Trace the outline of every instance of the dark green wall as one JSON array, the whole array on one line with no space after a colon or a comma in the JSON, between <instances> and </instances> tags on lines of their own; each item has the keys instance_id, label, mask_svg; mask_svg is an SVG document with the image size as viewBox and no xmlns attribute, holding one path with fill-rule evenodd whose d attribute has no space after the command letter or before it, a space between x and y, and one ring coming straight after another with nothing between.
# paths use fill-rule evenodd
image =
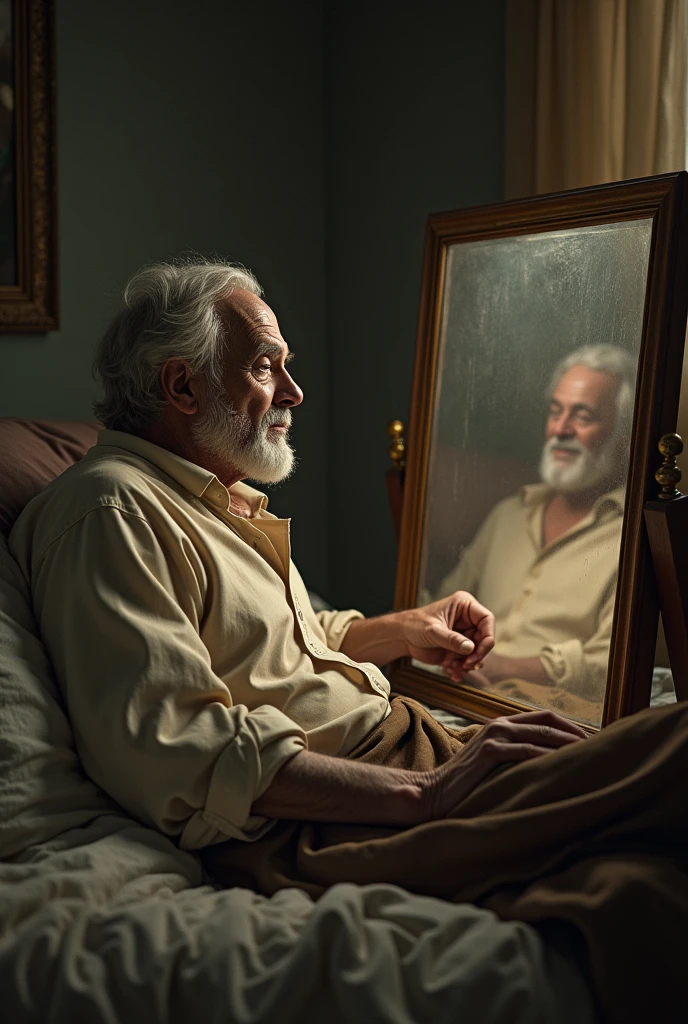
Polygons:
<instances>
[{"instance_id":1,"label":"dark green wall","mask_svg":"<svg viewBox=\"0 0 688 1024\"><path fill-rule=\"evenodd\" d=\"M392 605L396 552L384 481L387 459L386 423L394 418L408 419L425 219L429 213L498 200L502 197L504 90L504 1L397 3L392 0L349 0L327 4L328 84L328 293L330 496L330 568L332 601L339 606L356 605L369 614L388 610Z\"/></svg>"},{"instance_id":2,"label":"dark green wall","mask_svg":"<svg viewBox=\"0 0 688 1024\"><path fill-rule=\"evenodd\" d=\"M296 557L311 587L327 590L324 307L324 155L322 8L317 0L270 0L246 4L225 0L157 0L119 0L115 3L68 0L57 3L58 154L61 330L45 336L0 337L4 368L0 380L1 414L55 418L88 418L96 387L89 374L94 344L126 278L140 265L191 249L243 261L257 273L298 356L293 369L308 396L294 428L302 469L271 499L271 508L295 516L293 535Z\"/></svg>"},{"instance_id":3,"label":"dark green wall","mask_svg":"<svg viewBox=\"0 0 688 1024\"><path fill-rule=\"evenodd\" d=\"M395 551L384 486L387 419L408 414L423 233L428 212L500 198L502 177L504 0L472 2L365 0L261 0L245 5L235 0L121 0L108 4L82 0L60 0L57 5L59 209L61 330L46 336L2 337L1 414L74 419L88 417L96 387L89 374L94 344L129 274L140 265L190 249L240 260L256 271L298 357L292 369L307 395L293 431L301 465L296 476L271 496L271 509L292 517L295 559L308 583L340 605L356 604L369 612L385 610L392 603Z\"/></svg>"}]
</instances>

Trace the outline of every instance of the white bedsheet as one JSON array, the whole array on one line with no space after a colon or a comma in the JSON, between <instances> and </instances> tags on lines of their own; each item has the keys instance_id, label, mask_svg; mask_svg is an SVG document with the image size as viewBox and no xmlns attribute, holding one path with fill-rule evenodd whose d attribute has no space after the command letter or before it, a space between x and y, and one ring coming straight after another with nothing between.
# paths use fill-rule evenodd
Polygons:
<instances>
[{"instance_id":1,"label":"white bedsheet","mask_svg":"<svg viewBox=\"0 0 688 1024\"><path fill-rule=\"evenodd\" d=\"M499 922L490 912L408 894L392 886L337 885L315 904L300 890L286 890L267 900L241 888L219 892L204 884L196 857L180 852L167 839L122 817L103 815L86 828L73 830L27 852L19 862L0 864L0 1019L7 1024L129 1024L243 1022L459 1022L493 1024L584 1024L595 1019L585 982L562 956L546 948L535 931L524 924Z\"/></svg>"},{"instance_id":2,"label":"white bedsheet","mask_svg":"<svg viewBox=\"0 0 688 1024\"><path fill-rule=\"evenodd\" d=\"M490 912L414 896L390 886L337 885L315 904L299 890L286 890L269 899L238 889L217 892L205 883L199 860L156 832L129 819L83 775L64 708L33 621L24 582L0 539L0 1024L184 1024L304 1022L315 1024L458 1022L489 1024L588 1024L594 1017L586 984L571 964L544 946L537 933L525 924L500 922Z\"/></svg>"}]
</instances>

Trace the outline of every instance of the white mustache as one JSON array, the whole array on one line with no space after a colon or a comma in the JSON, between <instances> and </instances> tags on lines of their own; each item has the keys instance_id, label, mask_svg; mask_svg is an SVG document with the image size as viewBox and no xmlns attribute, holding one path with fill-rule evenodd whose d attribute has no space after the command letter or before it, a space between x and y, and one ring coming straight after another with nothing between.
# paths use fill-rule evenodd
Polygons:
<instances>
[{"instance_id":1,"label":"white mustache","mask_svg":"<svg viewBox=\"0 0 688 1024\"><path fill-rule=\"evenodd\" d=\"M546 447L547 452L550 453L555 448L573 452L581 455L584 451L583 447L576 441L571 439L553 437L547 442Z\"/></svg>"},{"instance_id":2,"label":"white mustache","mask_svg":"<svg viewBox=\"0 0 688 1024\"><path fill-rule=\"evenodd\" d=\"M271 408L264 416L261 425L264 431L273 426L280 426L290 428L292 423L291 409L281 410Z\"/></svg>"}]
</instances>

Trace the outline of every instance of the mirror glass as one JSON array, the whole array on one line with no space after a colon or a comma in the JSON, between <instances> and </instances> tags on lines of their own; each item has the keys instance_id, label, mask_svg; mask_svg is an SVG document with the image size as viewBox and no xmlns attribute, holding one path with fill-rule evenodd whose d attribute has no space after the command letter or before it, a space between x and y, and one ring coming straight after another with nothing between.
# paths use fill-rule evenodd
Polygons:
<instances>
[{"instance_id":1,"label":"mirror glass","mask_svg":"<svg viewBox=\"0 0 688 1024\"><path fill-rule=\"evenodd\" d=\"M641 342L652 220L638 220L449 245L444 273L437 371L417 600L420 605L457 590L469 590L496 615L496 645L481 671L466 675L465 683L535 707L550 707L585 724L601 725L618 567L638 354Z\"/></svg>"}]
</instances>

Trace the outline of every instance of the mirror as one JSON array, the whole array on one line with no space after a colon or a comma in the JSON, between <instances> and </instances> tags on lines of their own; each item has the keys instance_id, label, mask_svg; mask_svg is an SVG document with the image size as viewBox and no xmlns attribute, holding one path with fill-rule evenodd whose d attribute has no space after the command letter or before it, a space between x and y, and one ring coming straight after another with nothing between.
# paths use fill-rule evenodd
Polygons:
<instances>
[{"instance_id":1,"label":"mirror","mask_svg":"<svg viewBox=\"0 0 688 1024\"><path fill-rule=\"evenodd\" d=\"M676 211L665 228L658 213L670 194L684 184L679 174L646 181L642 200L635 182L635 209L629 209L629 184L433 217L429 221L396 605L424 604L458 590L469 590L496 615L496 645L481 671L467 674L457 688L441 670L411 662L397 666L394 683L399 690L478 717L547 706L593 730L639 701L649 682L638 672L610 690L612 652L626 649L617 620L629 603L638 603L643 570L639 518L649 479L647 418L657 419L658 388L640 398L662 367L680 361L683 337L652 319L652 303L667 311L676 277L686 272L678 260L667 267L668 246L681 218ZM669 380L660 381L665 403L676 405ZM643 409L645 429L638 430L638 409Z\"/></svg>"}]
</instances>

